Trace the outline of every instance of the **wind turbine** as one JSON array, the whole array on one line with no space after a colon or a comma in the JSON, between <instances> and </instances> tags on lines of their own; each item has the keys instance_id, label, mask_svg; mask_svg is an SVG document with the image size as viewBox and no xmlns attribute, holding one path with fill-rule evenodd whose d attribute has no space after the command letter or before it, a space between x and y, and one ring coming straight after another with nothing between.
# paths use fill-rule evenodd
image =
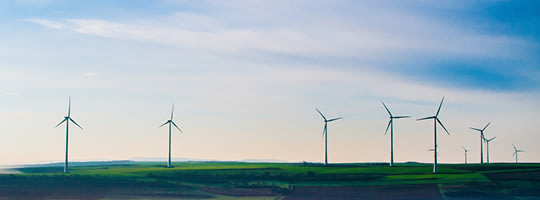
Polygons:
<instances>
[{"instance_id":1,"label":"wind turbine","mask_svg":"<svg viewBox=\"0 0 540 200\"><path fill-rule=\"evenodd\" d=\"M518 162L518 153L521 152L525 152L522 150L517 149L515 145L513 143L513 147L515 151L513 155L514 157L515 155L516 161L516 165Z\"/></svg>"},{"instance_id":2,"label":"wind turbine","mask_svg":"<svg viewBox=\"0 0 540 200\"><path fill-rule=\"evenodd\" d=\"M175 127L182 133L181 129L174 123L173 118L174 109L174 105L173 103L172 108L171 115L170 120L169 120L160 126L161 127L167 124L169 125L169 150L168 159L168 163L167 167L170 168L171 166L171 127L173 126Z\"/></svg>"},{"instance_id":3,"label":"wind turbine","mask_svg":"<svg viewBox=\"0 0 540 200\"><path fill-rule=\"evenodd\" d=\"M489 142L490 142L496 138L497 137L492 137L494 138L488 139L484 138L485 142L486 142L487 154L487 164L488 164L490 163L489 158Z\"/></svg>"},{"instance_id":4,"label":"wind turbine","mask_svg":"<svg viewBox=\"0 0 540 200\"><path fill-rule=\"evenodd\" d=\"M324 120L324 126L323 135L325 138L325 165L329 164L328 163L327 156L327 123L330 122L337 120L342 119L342 117L335 118L333 119L327 120L325 116L316 108L316 109L321 116Z\"/></svg>"},{"instance_id":5,"label":"wind turbine","mask_svg":"<svg viewBox=\"0 0 540 200\"><path fill-rule=\"evenodd\" d=\"M464 147L462 147L464 151L465 159L465 164L467 164L467 153L469 150Z\"/></svg>"},{"instance_id":6,"label":"wind turbine","mask_svg":"<svg viewBox=\"0 0 540 200\"><path fill-rule=\"evenodd\" d=\"M483 164L483 145L482 143L485 138L484 136L484 132L486 128L490 125L490 121L483 129L473 128L471 126L471 129L475 130L480 132L480 137L481 141L480 145L481 149L480 154L481 152L481 164Z\"/></svg>"},{"instance_id":7,"label":"wind turbine","mask_svg":"<svg viewBox=\"0 0 540 200\"><path fill-rule=\"evenodd\" d=\"M64 173L68 173L68 139L69 133L68 135L69 127L69 123L70 121L82 130L84 129L76 123L70 116L70 109L71 101L71 97L69 97L68 108L68 113L60 123L56 125L56 127L60 126L62 123L66 122L66 147L65 158Z\"/></svg>"},{"instance_id":8,"label":"wind turbine","mask_svg":"<svg viewBox=\"0 0 540 200\"><path fill-rule=\"evenodd\" d=\"M391 132L391 157L390 166L391 168L394 164L393 147L393 119L406 118L411 117L409 116L393 116L385 104L381 100L381 102L390 116L389 118L390 118L388 125L386 129L385 134L386 135L389 128L390 128Z\"/></svg>"},{"instance_id":9,"label":"wind turbine","mask_svg":"<svg viewBox=\"0 0 540 200\"><path fill-rule=\"evenodd\" d=\"M443 97L437 112L435 116L425 117L426 118L416 119L418 120L422 120L433 119L434 121L434 150L433 148L434 154L434 164L433 173L437 173L438 169L437 168L437 129L437 123L439 123L449 136L450 134L439 119L438 116L440 112L441 107L444 100L444 95Z\"/></svg>"}]
</instances>

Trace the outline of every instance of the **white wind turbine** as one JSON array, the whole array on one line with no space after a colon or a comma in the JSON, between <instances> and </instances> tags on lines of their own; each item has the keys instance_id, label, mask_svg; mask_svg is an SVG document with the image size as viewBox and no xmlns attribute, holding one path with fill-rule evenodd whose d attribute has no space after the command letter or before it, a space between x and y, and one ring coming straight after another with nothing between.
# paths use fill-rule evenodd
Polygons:
<instances>
[{"instance_id":1,"label":"white wind turbine","mask_svg":"<svg viewBox=\"0 0 540 200\"><path fill-rule=\"evenodd\" d=\"M480 140L481 138L480 142L481 152L480 150L481 155L480 160L481 158L480 163L483 164L483 143L485 139L484 132L486 128L490 125L490 121L483 129L473 128L471 126L471 129L475 130L480 132Z\"/></svg>"},{"instance_id":2,"label":"white wind turbine","mask_svg":"<svg viewBox=\"0 0 540 200\"><path fill-rule=\"evenodd\" d=\"M484 139L486 143L486 146L487 150L486 148L487 156L487 164L491 163L490 162L489 157L489 142L490 142L496 138L497 137L492 137L494 138L488 139L484 138Z\"/></svg>"},{"instance_id":3,"label":"white wind turbine","mask_svg":"<svg viewBox=\"0 0 540 200\"><path fill-rule=\"evenodd\" d=\"M419 120L434 119L434 147L433 152L434 150L434 164L433 173L437 173L438 169L437 156L438 156L437 149L437 123L441 125L441 127L445 130L448 135L450 135L450 134L439 119L438 116L440 112L442 105L442 104L444 100L444 96L441 101L440 105L437 112L435 116L425 117L426 118L416 119Z\"/></svg>"},{"instance_id":4,"label":"white wind turbine","mask_svg":"<svg viewBox=\"0 0 540 200\"><path fill-rule=\"evenodd\" d=\"M70 116L71 98L72 97L69 97L68 108L68 113L60 123L56 125L56 127L60 126L62 123L66 122L66 145L65 160L64 169L64 173L68 173L69 172L68 167L68 147L69 129L69 123L70 121L82 130L84 129L76 123Z\"/></svg>"},{"instance_id":5,"label":"white wind turbine","mask_svg":"<svg viewBox=\"0 0 540 200\"><path fill-rule=\"evenodd\" d=\"M172 108L171 115L170 120L169 120L160 126L161 127L167 124L169 124L169 150L168 159L168 163L167 167L170 168L171 166L171 127L173 126L175 127L182 133L181 129L174 123L173 118L174 109L174 105L173 103Z\"/></svg>"},{"instance_id":6,"label":"white wind turbine","mask_svg":"<svg viewBox=\"0 0 540 200\"><path fill-rule=\"evenodd\" d=\"M467 154L469 150L464 147L463 147L465 158L465 164L467 164Z\"/></svg>"},{"instance_id":7,"label":"white wind turbine","mask_svg":"<svg viewBox=\"0 0 540 200\"><path fill-rule=\"evenodd\" d=\"M515 151L513 155L513 157L514 155L516 159L516 163L518 163L518 153L521 152L525 152L522 150L517 149L517 148L513 143L513 147Z\"/></svg>"},{"instance_id":8,"label":"white wind turbine","mask_svg":"<svg viewBox=\"0 0 540 200\"><path fill-rule=\"evenodd\" d=\"M324 126L323 135L325 138L325 165L329 164L328 163L327 154L327 123L330 122L337 120L342 119L342 117L335 118L333 119L327 120L325 116L316 108L316 109L321 116L324 120Z\"/></svg>"},{"instance_id":9,"label":"white wind turbine","mask_svg":"<svg viewBox=\"0 0 540 200\"><path fill-rule=\"evenodd\" d=\"M391 136L391 145L390 143L391 148L390 155L391 153L390 160L390 167L394 166L393 141L393 123L394 119L407 118L411 116L393 116L392 114L384 103L384 102L381 101L381 102L390 116L389 117L390 119L387 127L385 132L385 136L387 134L389 127L391 131L390 138Z\"/></svg>"}]
</instances>

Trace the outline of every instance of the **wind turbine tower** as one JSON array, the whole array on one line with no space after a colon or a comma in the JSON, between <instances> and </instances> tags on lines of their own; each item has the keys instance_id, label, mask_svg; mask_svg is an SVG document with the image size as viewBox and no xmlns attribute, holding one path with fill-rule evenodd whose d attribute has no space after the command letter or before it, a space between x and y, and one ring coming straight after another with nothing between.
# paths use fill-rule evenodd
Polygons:
<instances>
[{"instance_id":1,"label":"wind turbine tower","mask_svg":"<svg viewBox=\"0 0 540 200\"><path fill-rule=\"evenodd\" d=\"M169 128L169 147L168 162L167 167L170 168L171 166L171 129L173 125L175 127L182 133L181 129L175 124L173 120L174 109L174 105L173 103L172 108L171 115L170 120L169 120L160 126L161 127L167 124L169 125L168 130Z\"/></svg>"},{"instance_id":2,"label":"wind turbine tower","mask_svg":"<svg viewBox=\"0 0 540 200\"><path fill-rule=\"evenodd\" d=\"M491 163L490 162L489 157L489 142L490 142L496 138L497 137L492 137L494 138L488 139L484 138L484 139L486 143L486 147L487 149L486 148L487 152L486 150L487 154L487 164Z\"/></svg>"},{"instance_id":3,"label":"wind turbine tower","mask_svg":"<svg viewBox=\"0 0 540 200\"><path fill-rule=\"evenodd\" d=\"M84 129L76 123L70 116L71 98L70 96L69 98L68 107L68 111L67 116L65 116L63 120L58 124L55 126L57 127L61 125L62 123L66 122L66 143L65 160L64 169L64 173L68 173L69 172L68 167L68 149L69 123L70 121L82 130Z\"/></svg>"},{"instance_id":4,"label":"wind turbine tower","mask_svg":"<svg viewBox=\"0 0 540 200\"><path fill-rule=\"evenodd\" d=\"M480 160L481 158L480 163L483 164L483 143L485 139L484 134L485 129L490 125L490 121L483 129L473 128L471 126L471 129L475 130L480 132L480 142L481 146L480 144L481 149L480 154L481 152Z\"/></svg>"},{"instance_id":5,"label":"wind turbine tower","mask_svg":"<svg viewBox=\"0 0 540 200\"><path fill-rule=\"evenodd\" d=\"M329 164L328 163L327 154L327 123L330 122L337 120L342 119L342 117L335 118L333 119L327 120L325 116L316 108L317 111L321 116L324 120L324 126L323 135L325 138L325 165Z\"/></svg>"},{"instance_id":6,"label":"wind turbine tower","mask_svg":"<svg viewBox=\"0 0 540 200\"><path fill-rule=\"evenodd\" d=\"M391 141L390 162L390 167L394 166L393 143L393 120L396 119L403 118L407 118L411 116L393 116L392 114L384 103L384 102L381 101L381 102L390 116L389 117L390 119L387 127L385 132L385 136L387 134L389 127L391 131L390 138L391 136Z\"/></svg>"},{"instance_id":7,"label":"wind turbine tower","mask_svg":"<svg viewBox=\"0 0 540 200\"><path fill-rule=\"evenodd\" d=\"M445 130L448 135L450 135L450 134L439 119L438 116L440 112L442 105L442 104L444 100L444 96L441 101L440 105L436 114L436 115L419 119L416 120L422 120L433 119L434 121L434 150L433 148L434 154L434 164L433 173L437 173L438 171L437 154L438 156L437 149L437 123L441 125L441 127Z\"/></svg>"}]
</instances>

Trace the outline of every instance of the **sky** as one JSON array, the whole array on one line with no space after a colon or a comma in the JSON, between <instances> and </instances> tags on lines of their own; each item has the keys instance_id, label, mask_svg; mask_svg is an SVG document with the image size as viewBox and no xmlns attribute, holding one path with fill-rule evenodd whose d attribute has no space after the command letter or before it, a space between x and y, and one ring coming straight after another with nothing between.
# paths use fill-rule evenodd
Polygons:
<instances>
[{"instance_id":1,"label":"sky","mask_svg":"<svg viewBox=\"0 0 540 200\"><path fill-rule=\"evenodd\" d=\"M480 135L470 127L481 128L491 122L485 133L487 138L498 137L490 143L490 162L514 162L512 144L525 151L518 156L521 162L540 162L540 125L537 121L540 105L540 1L493 1L358 0L282 0L262 1L240 0L223 1L211 0L190 1L160 0L75 1L61 0L7 0L0 2L0 150L0 165L64 161L65 126L55 127L67 113L68 97L72 98L71 116L84 130L70 126L69 149L71 161L166 159L168 152L168 129L160 125L168 120L174 102L174 120L184 132L172 131L172 157L177 159L236 161L250 159L296 162L324 162L323 120L314 108L320 109L328 118L344 117L328 124L328 159L330 163L355 162L389 162L390 137L384 133L389 117L380 101L385 102L394 115L409 115L413 117L394 121L395 162L433 162L433 122L414 119L435 115L442 96L446 96L439 117L451 135L438 128L439 163L459 163L464 161L463 147L469 149L469 162L480 162Z\"/></svg>"}]
</instances>

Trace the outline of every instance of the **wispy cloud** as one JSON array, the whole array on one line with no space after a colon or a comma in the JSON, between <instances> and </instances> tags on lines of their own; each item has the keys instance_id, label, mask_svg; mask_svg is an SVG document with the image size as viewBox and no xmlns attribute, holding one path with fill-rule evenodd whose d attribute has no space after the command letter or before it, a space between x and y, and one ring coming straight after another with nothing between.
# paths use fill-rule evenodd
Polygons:
<instances>
[{"instance_id":1,"label":"wispy cloud","mask_svg":"<svg viewBox=\"0 0 540 200\"><path fill-rule=\"evenodd\" d=\"M195 9L155 16L117 20L102 18L73 18L49 19L36 18L24 20L46 27L98 37L127 41L132 41L178 47L184 51L223 54L235 57L252 58L256 57L278 62L290 59L298 59L308 63L326 63L336 67L336 61L344 63L341 67L358 68L376 68L382 70L393 70L400 67L403 76L410 76L431 82L435 70L425 70L425 68L449 68L451 72L471 68L480 68L471 71L493 71L497 73L485 74L487 80L510 76L520 76L506 80L520 82L511 85L526 85L537 80L528 81L526 76L518 74L530 74L531 67L516 68L516 65L531 66L531 49L538 49L539 45L535 41L515 35L483 30L482 25L472 26L463 21L447 19L455 15L425 12L426 8L454 13L471 11L468 6L447 3L441 4L420 1L388 2L370 2L368 6L358 2L342 1L319 1L315 2L297 1L293 3L275 2L260 3L247 1L234 1L226 3L207 1L193 3L163 1L171 6L188 4ZM480 87L508 88L487 81ZM497 66L493 68L492 63L484 62L488 60L497 60ZM512 75L504 72L509 70L518 71ZM467 76L466 79L475 79L479 76ZM464 68L459 63L470 63ZM446 83L454 77L441 81ZM465 81L473 84L479 81Z\"/></svg>"},{"instance_id":2,"label":"wispy cloud","mask_svg":"<svg viewBox=\"0 0 540 200\"><path fill-rule=\"evenodd\" d=\"M65 23L59 22L58 21L43 19L33 18L31 19L23 19L20 21L24 21L38 24L48 28L57 29L63 29L66 25Z\"/></svg>"},{"instance_id":3,"label":"wispy cloud","mask_svg":"<svg viewBox=\"0 0 540 200\"><path fill-rule=\"evenodd\" d=\"M439 56L446 55L469 57L475 56L492 57L507 56L513 54L505 50L518 46L527 46L528 42L512 36L480 33L437 19L428 19L401 11L390 14L374 14L375 21L334 13L323 13L328 15L323 18L314 12L302 13L306 15L313 15L314 23L302 24L302 18L282 22L279 15L276 20L269 22L264 13L251 15L251 10L236 8L243 12L233 14L229 13L221 15L204 15L189 13L176 13L171 15L133 21L114 21L102 19L79 18L58 20L38 19L26 20L50 28L65 29L83 34L116 39L143 41L189 48L236 53L257 51L262 52L272 52L302 56L313 56L381 58L391 55L396 56L401 54L420 53ZM230 26L239 16L264 23L270 23L270 27L262 27L249 23ZM383 8L373 8L378 11Z\"/></svg>"}]
</instances>

